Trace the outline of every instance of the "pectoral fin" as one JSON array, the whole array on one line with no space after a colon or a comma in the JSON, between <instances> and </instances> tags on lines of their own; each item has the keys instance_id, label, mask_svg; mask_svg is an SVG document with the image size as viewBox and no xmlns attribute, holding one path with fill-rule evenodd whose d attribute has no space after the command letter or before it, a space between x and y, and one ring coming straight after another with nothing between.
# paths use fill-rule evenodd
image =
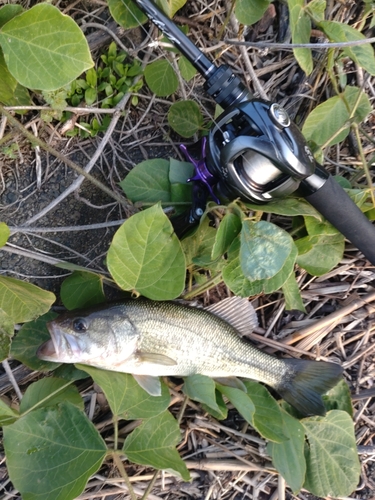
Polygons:
<instances>
[{"instance_id":1,"label":"pectoral fin","mask_svg":"<svg viewBox=\"0 0 375 500\"><path fill-rule=\"evenodd\" d=\"M178 363L177 362L171 358L165 355L156 353L150 353L146 352L138 351L136 355L137 356L137 360L141 362L145 362L162 365L165 366L174 366Z\"/></svg>"},{"instance_id":2,"label":"pectoral fin","mask_svg":"<svg viewBox=\"0 0 375 500\"><path fill-rule=\"evenodd\" d=\"M230 377L215 377L214 380L220 384L226 386L231 387L242 390L243 392L247 392L246 386L244 384L241 380L236 377L232 377L228 376Z\"/></svg>"},{"instance_id":3,"label":"pectoral fin","mask_svg":"<svg viewBox=\"0 0 375 500\"><path fill-rule=\"evenodd\" d=\"M146 392L152 396L161 396L161 385L159 377L155 377L147 375L133 375L134 378L137 382Z\"/></svg>"}]
</instances>

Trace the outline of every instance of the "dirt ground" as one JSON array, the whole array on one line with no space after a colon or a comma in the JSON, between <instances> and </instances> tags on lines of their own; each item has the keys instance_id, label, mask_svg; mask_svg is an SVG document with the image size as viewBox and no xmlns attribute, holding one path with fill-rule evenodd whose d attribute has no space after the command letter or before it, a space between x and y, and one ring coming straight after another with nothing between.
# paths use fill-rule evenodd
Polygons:
<instances>
[{"instance_id":1,"label":"dirt ground","mask_svg":"<svg viewBox=\"0 0 375 500\"><path fill-rule=\"evenodd\" d=\"M116 229L132 212L79 176L61 160L30 145L20 132L11 127L3 116L0 126L0 140L10 132L11 140L0 144L0 219L10 226L12 234L6 247L0 250L2 274L26 280L56 294L59 303L59 291L62 281L70 273L54 266L56 260L74 263L106 274L105 256ZM350 498L361 500L375 500L375 364L374 291L375 268L348 242L344 258L332 272L317 279L302 273L300 283L307 315L286 313L281 294L258 297L255 303L259 310L260 333L271 339L277 339L311 326L311 335L295 343L294 347L331 356L342 362L353 399L355 430L362 471L360 483ZM167 473L156 481L148 500L216 499L221 500L281 500L285 499L314 500L313 496L304 491L295 497L277 475L267 471L263 445L253 441L244 423L233 410L225 422L215 422L198 406L192 403L185 411L183 423L187 438L179 450L188 462L193 479L191 483L182 483ZM91 174L117 193L124 196L118 184L137 162L150 158L182 158L178 148L180 140L169 128L166 116L171 101L187 96L200 104L207 118L212 117L214 106L202 90L203 82L197 75L178 95L168 99L154 98L145 86L139 94L139 104L135 107L124 101L121 115L113 115L110 132L87 139L70 138L63 134L59 121L44 122L37 107L19 118L26 127L68 158L84 168L93 163ZM229 49L216 52L221 62L231 65L255 94L260 94L246 67L247 61L253 66L258 83L269 98L282 104L300 124L314 105L322 99L329 80L319 65L309 78L299 69L290 50L248 48L246 57L239 47L228 45ZM191 36L209 55L225 18L225 7L218 1L208 12L203 1L192 2L179 13L179 22L189 23ZM112 23L104 1L64 2L65 9L77 22L94 20L107 26L128 46L158 36L152 25L125 32ZM248 41L289 41L284 6L272 3L263 20L245 31ZM107 463L91 480L79 500L105 498L109 500L129 498L115 470ZM355 142L350 138L342 144L327 151L327 166L334 174L361 167ZM85 31L95 60L112 40L111 35L97 28L91 28ZM0 499L20 498L7 477L3 452L0 445ZM38 375L12 360L10 364L22 392ZM153 471L130 464L128 471L138 489L145 489ZM360 7L354 2L340 2L340 21L359 15ZM104 403L96 409L94 424L104 433L109 414ZM7 375L3 371L0 375L0 394L12 399L16 396ZM149 42L137 56L161 57L163 49ZM228 291L223 285L200 297L206 304L214 297L227 295ZM366 81L364 87L372 102L375 96L373 77ZM87 398L99 389L84 382L80 388ZM362 78L355 67L349 67L348 76L355 84ZM363 138L367 158L371 158L375 151L374 144ZM236 26L228 23L226 38L237 38ZM373 136L373 123L369 119L365 125L367 132ZM118 291L106 288L107 298L114 298ZM12 142L18 147L11 153L8 148ZM183 400L175 393L176 405Z\"/></svg>"}]
</instances>

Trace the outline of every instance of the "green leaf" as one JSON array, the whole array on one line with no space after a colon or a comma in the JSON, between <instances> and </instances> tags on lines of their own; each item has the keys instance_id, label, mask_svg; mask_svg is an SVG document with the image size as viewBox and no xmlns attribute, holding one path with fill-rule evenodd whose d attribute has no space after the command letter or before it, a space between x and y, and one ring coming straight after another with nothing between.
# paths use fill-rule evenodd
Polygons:
<instances>
[{"instance_id":1,"label":"green leaf","mask_svg":"<svg viewBox=\"0 0 375 500\"><path fill-rule=\"evenodd\" d=\"M0 398L0 426L4 426L9 425L16 421L19 416L18 412L17 412L9 406Z\"/></svg>"},{"instance_id":2,"label":"green leaf","mask_svg":"<svg viewBox=\"0 0 375 500\"><path fill-rule=\"evenodd\" d=\"M2 51L0 47L0 102L4 103L5 105L9 105L13 98L17 85L17 80L11 75L5 62L4 56Z\"/></svg>"},{"instance_id":3,"label":"green leaf","mask_svg":"<svg viewBox=\"0 0 375 500\"><path fill-rule=\"evenodd\" d=\"M68 84L93 65L88 45L83 33L71 17L62 14L58 8L46 3L42 3L34 6L30 9L15 17L5 24L0 31L0 43L3 50L6 63L10 72L17 81L26 87L43 90L56 90Z\"/></svg>"},{"instance_id":4,"label":"green leaf","mask_svg":"<svg viewBox=\"0 0 375 500\"><path fill-rule=\"evenodd\" d=\"M10 231L9 228L6 223L2 222L0 222L0 247L4 246L6 243L10 235Z\"/></svg>"},{"instance_id":5,"label":"green leaf","mask_svg":"<svg viewBox=\"0 0 375 500\"><path fill-rule=\"evenodd\" d=\"M53 370L57 368L59 364L41 360L36 356L36 352L40 345L51 338L46 326L47 321L54 319L57 315L53 312L49 312L36 320L24 324L13 340L11 346L10 355L30 368L34 370L43 371Z\"/></svg>"},{"instance_id":6,"label":"green leaf","mask_svg":"<svg viewBox=\"0 0 375 500\"><path fill-rule=\"evenodd\" d=\"M334 21L321 21L318 25L321 30L327 35L331 42L344 42L362 40L367 38L364 35L354 28L345 23ZM375 62L374 51L371 44L369 44L347 47L343 48L343 53L345 54L372 75L375 75Z\"/></svg>"},{"instance_id":7,"label":"green leaf","mask_svg":"<svg viewBox=\"0 0 375 500\"><path fill-rule=\"evenodd\" d=\"M26 282L12 278L6 277L0 277L0 308L11 317L14 323L31 321L41 315L48 311L55 300L55 295L36 286Z\"/></svg>"},{"instance_id":8,"label":"green leaf","mask_svg":"<svg viewBox=\"0 0 375 500\"><path fill-rule=\"evenodd\" d=\"M307 236L296 241L295 243L299 252L297 259L297 264L306 270L310 274L314 276L320 276L327 273L339 263L343 256L345 243L344 238L340 233L334 236L327 235Z\"/></svg>"},{"instance_id":9,"label":"green leaf","mask_svg":"<svg viewBox=\"0 0 375 500\"><path fill-rule=\"evenodd\" d=\"M288 0L288 4L290 13L290 25L292 33L292 42L296 44L304 44L310 42L311 30L311 23L310 18L305 11L305 4L304 0ZM294 48L293 53L299 64L306 74L309 75L313 68L312 49L304 48Z\"/></svg>"},{"instance_id":10,"label":"green leaf","mask_svg":"<svg viewBox=\"0 0 375 500\"><path fill-rule=\"evenodd\" d=\"M23 500L72 500L80 495L84 489L89 477L99 469L108 449L95 427L79 409L70 403L62 403L56 407L42 408L21 416L14 424L4 427L4 447L7 459L7 467L13 486L21 493Z\"/></svg>"},{"instance_id":11,"label":"green leaf","mask_svg":"<svg viewBox=\"0 0 375 500\"><path fill-rule=\"evenodd\" d=\"M167 16L171 18L174 16L176 12L180 9L186 4L186 0L158 0L158 4L162 9Z\"/></svg>"},{"instance_id":12,"label":"green leaf","mask_svg":"<svg viewBox=\"0 0 375 500\"><path fill-rule=\"evenodd\" d=\"M214 246L213 247L211 256L213 260L223 255L228 249L234 240L241 231L242 223L239 217L233 213L227 212L221 222L216 233Z\"/></svg>"},{"instance_id":13,"label":"green leaf","mask_svg":"<svg viewBox=\"0 0 375 500\"><path fill-rule=\"evenodd\" d=\"M124 180L120 182L120 186L124 191L127 197L133 202L141 201L146 202L157 202L159 201L166 202L171 200L170 193L169 168L169 161L159 158L147 160L136 165L127 175Z\"/></svg>"},{"instance_id":14,"label":"green leaf","mask_svg":"<svg viewBox=\"0 0 375 500\"><path fill-rule=\"evenodd\" d=\"M307 8L308 12L313 16L315 22L319 22L324 20L325 10L327 5L326 4L326 0L312 0L308 3Z\"/></svg>"},{"instance_id":15,"label":"green leaf","mask_svg":"<svg viewBox=\"0 0 375 500\"><path fill-rule=\"evenodd\" d=\"M203 122L203 117L200 108L196 102L187 100L188 101L179 101L171 105L168 114L168 122L173 130L183 137L190 138L201 129Z\"/></svg>"},{"instance_id":16,"label":"green leaf","mask_svg":"<svg viewBox=\"0 0 375 500\"><path fill-rule=\"evenodd\" d=\"M285 307L286 311L291 311L296 310L306 312L302 299L298 284L294 273L292 273L282 286L282 290L284 295L285 303Z\"/></svg>"},{"instance_id":17,"label":"green leaf","mask_svg":"<svg viewBox=\"0 0 375 500\"><path fill-rule=\"evenodd\" d=\"M261 19L266 11L270 3L270 0L237 0L235 7L235 14L239 22L246 25L251 25Z\"/></svg>"},{"instance_id":18,"label":"green leaf","mask_svg":"<svg viewBox=\"0 0 375 500\"><path fill-rule=\"evenodd\" d=\"M124 290L134 291L154 300L170 300L179 296L185 285L185 258L179 241L170 222L158 204L148 209L134 215L123 224L115 234L107 256L107 265L116 283Z\"/></svg>"},{"instance_id":19,"label":"green leaf","mask_svg":"<svg viewBox=\"0 0 375 500\"><path fill-rule=\"evenodd\" d=\"M351 395L349 387L347 383L343 380L342 380L332 388L327 394L323 396L324 404L327 410L340 410L344 411L353 417L353 409Z\"/></svg>"},{"instance_id":20,"label":"green leaf","mask_svg":"<svg viewBox=\"0 0 375 500\"><path fill-rule=\"evenodd\" d=\"M308 116L303 126L302 131L306 139L313 142L319 146L327 146L336 144L343 141L348 134L350 129L350 117L359 97L359 104L354 114L354 119L356 123L360 123L372 109L367 95L358 88L348 86L342 94L331 98L316 107ZM336 133L342 129L341 133Z\"/></svg>"},{"instance_id":21,"label":"green leaf","mask_svg":"<svg viewBox=\"0 0 375 500\"><path fill-rule=\"evenodd\" d=\"M254 222L246 220L242 223L241 237L240 260L244 276L251 281L263 280L271 278L277 274L283 267L286 259L290 256L293 246L293 241L290 235L285 231L273 224L265 221Z\"/></svg>"},{"instance_id":22,"label":"green leaf","mask_svg":"<svg viewBox=\"0 0 375 500\"><path fill-rule=\"evenodd\" d=\"M183 392L191 399L198 402L203 403L208 407L218 413L222 413L217 403L215 389L216 391L216 386L214 381L209 377L200 374L196 374L184 378Z\"/></svg>"},{"instance_id":23,"label":"green leaf","mask_svg":"<svg viewBox=\"0 0 375 500\"><path fill-rule=\"evenodd\" d=\"M275 200L270 202L265 205L260 206L256 204L245 203L247 207L253 210L259 211L261 207L262 212L271 213L287 216L310 215L321 220L322 216L317 210L312 207L312 205L302 198L287 197L280 200Z\"/></svg>"},{"instance_id":24,"label":"green leaf","mask_svg":"<svg viewBox=\"0 0 375 500\"><path fill-rule=\"evenodd\" d=\"M244 380L244 384L247 389L247 392L255 407L255 413L253 419L253 427L266 439L279 443L283 442L288 439L288 438L284 432L282 411L276 401L264 386L258 383L248 380Z\"/></svg>"},{"instance_id":25,"label":"green leaf","mask_svg":"<svg viewBox=\"0 0 375 500\"><path fill-rule=\"evenodd\" d=\"M126 438L123 449L129 460L135 463L142 465L150 466L156 469L167 470L178 474L186 481L190 480L190 475L183 460L180 457L175 447L180 442L181 438L180 430L177 422L167 410L159 415L144 421Z\"/></svg>"},{"instance_id":26,"label":"green leaf","mask_svg":"<svg viewBox=\"0 0 375 500\"><path fill-rule=\"evenodd\" d=\"M230 402L239 412L246 421L252 425L253 425L253 419L255 411L255 407L250 397L247 393L240 389L217 384L218 389Z\"/></svg>"},{"instance_id":27,"label":"green leaf","mask_svg":"<svg viewBox=\"0 0 375 500\"><path fill-rule=\"evenodd\" d=\"M305 430L308 444L305 449L305 455L307 467L306 476L304 487L313 494L320 497L347 497L354 491L358 484L360 476L360 463L359 463L352 419L346 412L334 410L327 413L326 417L311 417L301 421Z\"/></svg>"},{"instance_id":28,"label":"green leaf","mask_svg":"<svg viewBox=\"0 0 375 500\"><path fill-rule=\"evenodd\" d=\"M170 401L170 396L168 388L164 383L161 384L162 392L160 397L151 396L139 386L132 375L128 374L103 370L96 368L77 364L76 366L88 373L104 392L113 415L129 420L144 418L149 418L160 414L168 408Z\"/></svg>"},{"instance_id":29,"label":"green leaf","mask_svg":"<svg viewBox=\"0 0 375 500\"><path fill-rule=\"evenodd\" d=\"M326 220L322 221L318 221L316 218L309 216L305 216L304 219L307 231L310 236L326 235L335 236L339 234L339 231L330 223Z\"/></svg>"},{"instance_id":30,"label":"green leaf","mask_svg":"<svg viewBox=\"0 0 375 500\"><path fill-rule=\"evenodd\" d=\"M178 66L182 76L183 77L185 81L189 82L197 73L196 69L185 56L181 56L178 61Z\"/></svg>"},{"instance_id":31,"label":"green leaf","mask_svg":"<svg viewBox=\"0 0 375 500\"><path fill-rule=\"evenodd\" d=\"M20 404L20 414L33 410L39 407L47 407L54 406L61 402L68 401L83 411L84 407L82 398L77 388L65 380L53 377L48 377L35 382L28 386Z\"/></svg>"},{"instance_id":32,"label":"green leaf","mask_svg":"<svg viewBox=\"0 0 375 500\"><path fill-rule=\"evenodd\" d=\"M10 316L0 309L0 361L2 361L7 358L8 358L11 345L11 341L14 334L14 322Z\"/></svg>"},{"instance_id":33,"label":"green leaf","mask_svg":"<svg viewBox=\"0 0 375 500\"><path fill-rule=\"evenodd\" d=\"M292 490L294 494L298 493L302 487L305 479L306 467L306 463L304 455L304 429L297 419L294 418L282 410L281 412L283 428L283 432L288 438L285 442L279 443L269 442L267 446L267 450L271 457L273 464L277 470L284 478Z\"/></svg>"},{"instance_id":34,"label":"green leaf","mask_svg":"<svg viewBox=\"0 0 375 500\"><path fill-rule=\"evenodd\" d=\"M78 271L74 271L72 275L66 278L62 283L60 293L61 299L65 307L69 310L92 306L104 302L105 298L103 291L103 284L101 276L88 272Z\"/></svg>"},{"instance_id":35,"label":"green leaf","mask_svg":"<svg viewBox=\"0 0 375 500\"><path fill-rule=\"evenodd\" d=\"M145 80L151 91L160 97L168 96L174 93L178 87L178 79L170 62L165 59L161 59L147 65L144 71Z\"/></svg>"},{"instance_id":36,"label":"green leaf","mask_svg":"<svg viewBox=\"0 0 375 500\"><path fill-rule=\"evenodd\" d=\"M16 16L20 14L24 11L23 7L20 5L14 4L10 4L8 5L4 5L4 6L0 8L0 29L9 21Z\"/></svg>"}]
</instances>

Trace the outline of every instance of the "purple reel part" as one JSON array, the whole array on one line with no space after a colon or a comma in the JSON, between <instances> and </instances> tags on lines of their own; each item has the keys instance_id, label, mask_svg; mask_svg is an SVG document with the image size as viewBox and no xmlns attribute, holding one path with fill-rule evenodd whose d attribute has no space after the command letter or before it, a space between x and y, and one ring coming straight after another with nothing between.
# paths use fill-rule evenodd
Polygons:
<instances>
[{"instance_id":1,"label":"purple reel part","mask_svg":"<svg viewBox=\"0 0 375 500\"><path fill-rule=\"evenodd\" d=\"M181 144L180 147L186 157L193 165L195 169L194 176L188 179L187 178L187 182L198 181L202 182L207 188L209 193L214 201L218 204L220 204L220 201L213 191L213 187L217 184L217 180L209 171L206 164L206 140L205 136L202 140L201 149L201 156L198 160L192 157L188 151L185 145Z\"/></svg>"}]
</instances>

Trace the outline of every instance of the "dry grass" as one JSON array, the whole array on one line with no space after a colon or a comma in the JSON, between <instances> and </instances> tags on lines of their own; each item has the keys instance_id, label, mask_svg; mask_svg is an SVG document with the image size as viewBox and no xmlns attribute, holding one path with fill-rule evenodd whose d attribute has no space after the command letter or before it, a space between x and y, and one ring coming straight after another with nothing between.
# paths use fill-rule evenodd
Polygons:
<instances>
[{"instance_id":1,"label":"dry grass","mask_svg":"<svg viewBox=\"0 0 375 500\"><path fill-rule=\"evenodd\" d=\"M114 230L131 213L64 166L64 155L78 163L113 190L120 194L117 184L135 164L144 159L159 156L180 156L177 139L170 135L165 116L171 101L152 97L146 90L141 93L137 109L124 98L114 112L108 133L95 139L81 141L67 138L59 122L42 122L38 106L21 118L24 126L60 152L61 158L30 148L21 133L14 130L4 116L0 124L0 162L1 218L11 226L12 235L6 248L1 251L3 273L25 279L56 292L65 274L52 266L57 259L77 263L105 274L103 259ZM325 276L314 278L301 271L299 281L307 313L293 315L286 312L283 297L279 294L254 298L259 313L260 327L251 337L269 351L339 360L345 369L345 377L352 393L356 438L362 469L360 484L350 499L375 500L375 296L374 289L375 269L349 243L339 266ZM152 500L180 500L184 499L219 500L312 499L311 495L303 491L297 496L292 495L274 469L265 452L265 443L232 410L227 421L217 422L194 403L185 400L176 386L172 391L171 411L182 418L184 437L179 449L192 475L192 483L184 484L166 472L153 476L155 472L124 462L135 491L140 496L154 482L147 499ZM300 122L330 91L329 79L324 67L325 51L316 52L316 69L308 78L299 70L291 51L278 48L240 48L217 39L226 20L226 5L216 0L209 4L197 0L190 2L178 18L179 22L189 24L191 37L207 54L232 66L256 94L280 102ZM94 57L116 34L135 57L151 58L163 56L163 48L151 42L157 35L153 26L125 32L109 21L105 1L95 0L83 2L65 2L65 11L81 23L95 22L108 26L106 31L93 27L87 30ZM80 499L128 499L127 488L114 467L108 463L90 481ZM256 26L244 31L247 40L269 42L290 41L287 34L284 7L277 2ZM98 388L85 383L80 388L92 420L108 442L113 439L110 415L105 401ZM357 182L364 176L355 141L348 140L343 144L326 151L327 166L333 172L358 171ZM10 361L14 382L5 371L0 378L0 395L17 404L16 383L23 390L41 375ZM213 116L213 105L202 90L202 80L198 76L181 90L181 95L198 101L208 119ZM361 4L349 2L331 2L331 18L352 23L361 19ZM357 66L347 65L348 77L352 83L364 87L370 99L374 100L374 78L367 78ZM1 499L19 498L7 476L3 453L0 468ZM201 297L206 303L227 295L228 291L222 285ZM238 39L238 26L231 19L225 27L224 39ZM374 155L374 144L363 136L363 147L368 160ZM120 440L131 431L131 424L124 423L120 430ZM366 132L372 137L373 121L371 116L365 124ZM17 145L10 158L8 147L12 143ZM76 115L96 110L76 110ZM249 74L250 66L254 70L251 80Z\"/></svg>"}]
</instances>

